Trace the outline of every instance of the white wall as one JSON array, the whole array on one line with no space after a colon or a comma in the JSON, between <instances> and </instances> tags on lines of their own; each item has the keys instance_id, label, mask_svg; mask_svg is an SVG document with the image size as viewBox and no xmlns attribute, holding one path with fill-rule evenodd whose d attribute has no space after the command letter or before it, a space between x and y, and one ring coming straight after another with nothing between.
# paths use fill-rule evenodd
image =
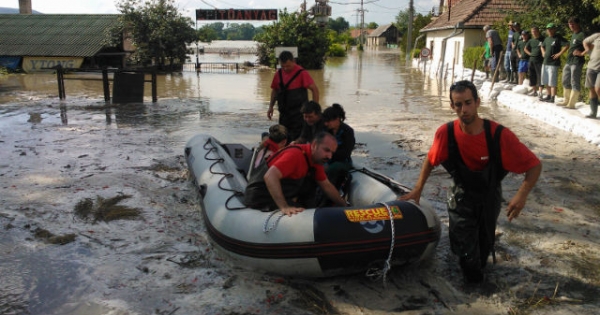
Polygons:
<instances>
[{"instance_id":1,"label":"white wall","mask_svg":"<svg viewBox=\"0 0 600 315\"><path fill-rule=\"evenodd\" d=\"M480 46L484 45L485 35L481 29L466 29L461 33L446 40L446 48L445 55L442 59L442 47L443 39L455 32L453 28L448 30L433 31L427 33L426 38L427 47L432 49L432 58L429 62L429 66L432 71L441 71L440 63L444 62L444 71L449 72L455 67L452 65L459 65L459 68L462 68L463 60L463 55L465 48Z\"/></svg>"}]
</instances>

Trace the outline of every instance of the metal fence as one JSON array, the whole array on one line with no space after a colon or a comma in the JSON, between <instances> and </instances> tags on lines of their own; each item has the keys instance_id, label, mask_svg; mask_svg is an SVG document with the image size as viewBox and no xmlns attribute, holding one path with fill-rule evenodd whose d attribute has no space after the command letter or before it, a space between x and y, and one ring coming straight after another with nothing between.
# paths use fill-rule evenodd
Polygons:
<instances>
[{"instance_id":1,"label":"metal fence","mask_svg":"<svg viewBox=\"0 0 600 315\"><path fill-rule=\"evenodd\" d=\"M183 71L196 71L200 73L241 73L254 72L258 69L254 64L231 62L201 62L197 64L195 63L185 63L183 66Z\"/></svg>"}]
</instances>

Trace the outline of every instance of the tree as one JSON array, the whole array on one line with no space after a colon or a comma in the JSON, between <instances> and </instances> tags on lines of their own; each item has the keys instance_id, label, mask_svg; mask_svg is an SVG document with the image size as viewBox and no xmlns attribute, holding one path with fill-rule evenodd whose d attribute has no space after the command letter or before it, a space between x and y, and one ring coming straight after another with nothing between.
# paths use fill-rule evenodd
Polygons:
<instances>
[{"instance_id":1,"label":"tree","mask_svg":"<svg viewBox=\"0 0 600 315\"><path fill-rule=\"evenodd\" d=\"M369 29L376 29L380 26L375 22L371 22L367 24L366 28Z\"/></svg>"},{"instance_id":2,"label":"tree","mask_svg":"<svg viewBox=\"0 0 600 315\"><path fill-rule=\"evenodd\" d=\"M241 23L239 29L239 36L240 40L252 40L254 37L256 31L254 26L252 24L248 23Z\"/></svg>"},{"instance_id":3,"label":"tree","mask_svg":"<svg viewBox=\"0 0 600 315\"><path fill-rule=\"evenodd\" d=\"M205 25L198 29L197 32L197 37L199 41L206 42L210 43L211 42L218 39L219 37L216 30L209 25Z\"/></svg>"},{"instance_id":4,"label":"tree","mask_svg":"<svg viewBox=\"0 0 600 315\"><path fill-rule=\"evenodd\" d=\"M551 22L557 24L557 30L559 34L566 35L570 33L567 23L568 19L573 16L579 18L581 27L586 34L591 34L600 31L600 1L594 0L581 0L577 1L565 0L520 0L521 4L529 8L522 12L509 12L509 18L519 22L523 29L528 29L533 26L544 28L546 24Z\"/></svg>"},{"instance_id":5,"label":"tree","mask_svg":"<svg viewBox=\"0 0 600 315\"><path fill-rule=\"evenodd\" d=\"M215 22L217 23L212 23L207 26L211 28L212 28L218 36L217 39L225 39L226 37L224 30L225 26L224 23L220 22Z\"/></svg>"},{"instance_id":6,"label":"tree","mask_svg":"<svg viewBox=\"0 0 600 315\"><path fill-rule=\"evenodd\" d=\"M325 30L317 26L312 17L306 12L294 12L290 13L285 9L279 13L279 20L270 25L263 26L264 32L256 36L255 40L259 42L258 49L258 59L261 64L273 66L277 65L277 56L275 56L275 48L281 46L294 46L298 48L298 63L307 69L321 69L325 62L326 55L329 49L330 43Z\"/></svg>"},{"instance_id":7,"label":"tree","mask_svg":"<svg viewBox=\"0 0 600 315\"><path fill-rule=\"evenodd\" d=\"M186 59L187 49L187 44L196 41L197 37L193 27L194 23L191 19L180 14L174 4L174 0L147 0L143 2L139 0L120 0L116 5L121 14L118 25L112 31L112 40L118 39L119 34L129 33L133 43L136 47L136 52L129 58L133 61L143 64L148 64L154 61L160 69L164 69L168 60L170 65L183 63Z\"/></svg>"},{"instance_id":8,"label":"tree","mask_svg":"<svg viewBox=\"0 0 600 315\"><path fill-rule=\"evenodd\" d=\"M327 26L327 28L335 31L339 34L349 29L349 22L347 21L342 17L339 17L335 19L329 18Z\"/></svg>"},{"instance_id":9,"label":"tree","mask_svg":"<svg viewBox=\"0 0 600 315\"><path fill-rule=\"evenodd\" d=\"M400 42L400 49L406 52L408 46L407 41L407 36L404 36L408 33L409 13L410 13L409 9L405 9L407 10L400 11L396 17L396 22L395 24L402 38ZM432 13L425 15L419 13L417 14L413 14L413 25L412 30L413 34L412 38L416 40L415 34L419 34L419 31L431 22L432 18ZM424 44L419 45L417 42L417 47L413 47L413 49L424 46Z\"/></svg>"}]
</instances>

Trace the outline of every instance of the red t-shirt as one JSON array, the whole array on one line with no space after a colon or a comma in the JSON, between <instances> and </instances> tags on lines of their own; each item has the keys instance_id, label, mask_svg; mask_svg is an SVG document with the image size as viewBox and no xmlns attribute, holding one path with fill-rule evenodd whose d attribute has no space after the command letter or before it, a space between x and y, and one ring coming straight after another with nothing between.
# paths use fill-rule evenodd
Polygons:
<instances>
[{"instance_id":1,"label":"red t-shirt","mask_svg":"<svg viewBox=\"0 0 600 315\"><path fill-rule=\"evenodd\" d=\"M297 89L302 88L307 88L312 84L314 84L314 82L308 71L304 70L293 80L287 88L289 90ZM282 71L283 83L284 85L288 83L293 76L299 71L303 69L302 67L296 64L291 72ZM278 90L280 89L279 80L280 76L279 75L279 71L278 69L274 76L271 84L271 88Z\"/></svg>"},{"instance_id":2,"label":"red t-shirt","mask_svg":"<svg viewBox=\"0 0 600 315\"><path fill-rule=\"evenodd\" d=\"M299 144L301 145L296 145L302 149L302 151L294 148L285 149L284 151L275 156L272 160L268 162L269 167L276 166L281 173L283 178L296 179L300 179L306 176L308 172L308 166L306 162L305 153L308 158L308 161L315 170L315 179L319 182L327 179L323 166L318 164L312 164L311 155L312 154L310 144Z\"/></svg>"},{"instance_id":3,"label":"red t-shirt","mask_svg":"<svg viewBox=\"0 0 600 315\"><path fill-rule=\"evenodd\" d=\"M501 134L500 146L502 165L505 170L518 174L523 173L540 163L539 159L523 144L519 140L513 132L505 127ZM475 135L470 135L463 132L460 127L459 120L454 120L454 133L461 157L468 168L474 171L480 171L484 169L489 160L489 155L486 140L485 131ZM436 166L440 164L448 159L448 130L445 123L436 132L433 144L428 153L428 159L431 165ZM491 121L491 132L493 136L498 124L495 122Z\"/></svg>"}]
</instances>

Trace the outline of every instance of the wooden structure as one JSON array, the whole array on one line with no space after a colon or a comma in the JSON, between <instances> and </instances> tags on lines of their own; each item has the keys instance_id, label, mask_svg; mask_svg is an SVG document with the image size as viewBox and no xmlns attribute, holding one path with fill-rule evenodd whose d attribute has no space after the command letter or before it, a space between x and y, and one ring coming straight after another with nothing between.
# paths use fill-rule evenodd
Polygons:
<instances>
[{"instance_id":1,"label":"wooden structure","mask_svg":"<svg viewBox=\"0 0 600 315\"><path fill-rule=\"evenodd\" d=\"M119 15L115 14L0 14L0 58L17 58L17 64L14 68L20 68L26 72L42 71L60 65L64 68L90 68L101 69L106 67L125 68L125 57L135 49L127 36L123 36L121 43L113 46L106 46L106 35L113 27L119 23Z\"/></svg>"},{"instance_id":2,"label":"wooden structure","mask_svg":"<svg viewBox=\"0 0 600 315\"><path fill-rule=\"evenodd\" d=\"M62 100L66 99L65 80L91 80L102 81L105 101L110 103L111 99L110 88L110 84L109 82L114 80L109 77L109 73L136 73L151 74L151 80L144 80L144 82L151 82L152 98L152 102L157 102L157 73L155 68L147 69L109 69L105 68L101 70L90 69L64 68L60 65L55 68L57 76L59 98ZM101 74L101 78L77 77L65 77L65 74L70 74L72 73L96 73Z\"/></svg>"}]
</instances>

